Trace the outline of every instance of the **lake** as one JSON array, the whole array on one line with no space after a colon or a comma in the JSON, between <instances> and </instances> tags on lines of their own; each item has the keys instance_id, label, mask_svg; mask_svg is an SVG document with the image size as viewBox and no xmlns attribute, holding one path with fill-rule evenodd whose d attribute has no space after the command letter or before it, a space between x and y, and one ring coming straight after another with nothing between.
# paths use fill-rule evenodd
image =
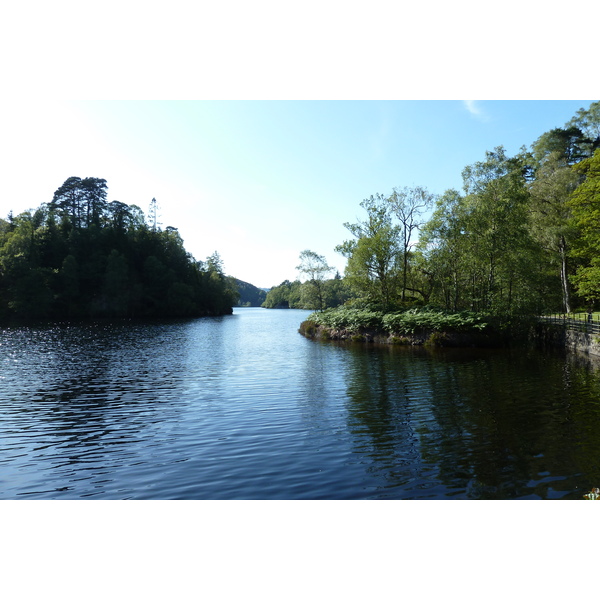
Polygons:
<instances>
[{"instance_id":1,"label":"lake","mask_svg":"<svg viewBox=\"0 0 600 600\"><path fill-rule=\"evenodd\" d=\"M227 317L161 322L104 322L4 328L0 329L0 499L579 499L593 487L600 486L600 369L593 359L573 353L527 349L434 349L309 341L296 332L309 311L238 308Z\"/></svg>"}]
</instances>

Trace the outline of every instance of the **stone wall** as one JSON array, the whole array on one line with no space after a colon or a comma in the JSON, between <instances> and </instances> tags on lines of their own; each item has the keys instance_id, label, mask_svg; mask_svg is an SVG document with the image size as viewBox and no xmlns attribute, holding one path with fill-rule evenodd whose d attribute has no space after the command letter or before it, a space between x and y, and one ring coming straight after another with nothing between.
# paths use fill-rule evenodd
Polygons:
<instances>
[{"instance_id":1,"label":"stone wall","mask_svg":"<svg viewBox=\"0 0 600 600\"><path fill-rule=\"evenodd\" d=\"M600 356L600 335L586 332L570 330L560 325L541 323L534 330L533 337L544 343L552 345L561 345L578 351L597 356Z\"/></svg>"},{"instance_id":2,"label":"stone wall","mask_svg":"<svg viewBox=\"0 0 600 600\"><path fill-rule=\"evenodd\" d=\"M596 334L591 334L569 330L565 332L565 344L569 347L592 355L600 356L600 335Z\"/></svg>"}]
</instances>

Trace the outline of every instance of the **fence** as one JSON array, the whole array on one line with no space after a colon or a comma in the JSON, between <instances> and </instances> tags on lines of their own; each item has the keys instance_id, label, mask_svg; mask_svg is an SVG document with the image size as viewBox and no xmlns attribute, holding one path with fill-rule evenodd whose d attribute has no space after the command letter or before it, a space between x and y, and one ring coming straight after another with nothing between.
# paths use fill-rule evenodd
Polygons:
<instances>
[{"instance_id":1,"label":"fence","mask_svg":"<svg viewBox=\"0 0 600 600\"><path fill-rule=\"evenodd\" d=\"M543 320L564 326L568 330L577 331L592 334L600 334L600 316L597 315L595 318L591 315L584 313L579 313L567 315L565 314L556 313L556 314L547 315L540 318Z\"/></svg>"}]
</instances>

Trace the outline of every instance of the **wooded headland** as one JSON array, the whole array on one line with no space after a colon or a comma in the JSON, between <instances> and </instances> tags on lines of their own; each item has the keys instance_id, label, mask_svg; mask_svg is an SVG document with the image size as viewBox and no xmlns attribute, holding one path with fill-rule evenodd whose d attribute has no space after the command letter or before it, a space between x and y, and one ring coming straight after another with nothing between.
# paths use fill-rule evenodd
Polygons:
<instances>
[{"instance_id":1,"label":"wooded headland","mask_svg":"<svg viewBox=\"0 0 600 600\"><path fill-rule=\"evenodd\" d=\"M188 317L229 314L237 301L238 293L231 279L225 276L221 259L216 252L204 261L197 261L186 251L176 227L161 228L156 221L156 201L152 199L148 218L138 206L107 200L107 183L105 179L70 177L57 189L51 202L42 204L39 208L0 220L0 320L63 319L110 317L115 318Z\"/></svg>"}]
</instances>

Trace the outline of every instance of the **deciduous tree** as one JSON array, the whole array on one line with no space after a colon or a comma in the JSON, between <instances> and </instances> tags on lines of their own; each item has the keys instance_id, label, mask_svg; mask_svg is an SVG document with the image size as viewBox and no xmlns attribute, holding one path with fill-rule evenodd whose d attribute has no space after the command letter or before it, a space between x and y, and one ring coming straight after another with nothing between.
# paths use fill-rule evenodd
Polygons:
<instances>
[{"instance_id":1,"label":"deciduous tree","mask_svg":"<svg viewBox=\"0 0 600 600\"><path fill-rule=\"evenodd\" d=\"M326 307L325 286L326 276L334 270L328 265L325 257L307 249L300 253L300 263L296 268L306 279L306 283L303 287L303 300L307 308L313 308L318 310L322 310Z\"/></svg>"},{"instance_id":2,"label":"deciduous tree","mask_svg":"<svg viewBox=\"0 0 600 600\"><path fill-rule=\"evenodd\" d=\"M579 230L574 249L574 254L587 262L580 266L573 278L578 293L589 301L600 300L600 149L595 151L593 156L583 161L574 167L575 171L585 177L583 181L572 194L569 204L573 211L573 221Z\"/></svg>"},{"instance_id":3,"label":"deciduous tree","mask_svg":"<svg viewBox=\"0 0 600 600\"><path fill-rule=\"evenodd\" d=\"M535 174L535 178L529 185L531 196L530 210L532 234L545 252L549 265L555 265L560 273L560 278L563 310L567 313L571 312L571 295L569 281L569 269L568 258L572 242L577 234L571 219L571 208L568 202L571 194L576 189L579 179L577 173L569 167L569 162L562 152L553 151L543 159Z\"/></svg>"},{"instance_id":4,"label":"deciduous tree","mask_svg":"<svg viewBox=\"0 0 600 600\"><path fill-rule=\"evenodd\" d=\"M425 224L424 213L431 208L434 200L434 195L428 192L425 187L413 187L395 188L388 198L392 214L398 219L402 253L402 278L401 299L405 302L409 268L409 258L415 232Z\"/></svg>"},{"instance_id":5,"label":"deciduous tree","mask_svg":"<svg viewBox=\"0 0 600 600\"><path fill-rule=\"evenodd\" d=\"M368 300L386 309L392 306L396 291L401 247L399 229L393 222L390 204L383 195L378 194L362 201L360 205L367 213L366 219L355 223L345 223L344 226L356 237L337 246L335 250L348 259L345 275L348 282L357 292Z\"/></svg>"}]
</instances>

